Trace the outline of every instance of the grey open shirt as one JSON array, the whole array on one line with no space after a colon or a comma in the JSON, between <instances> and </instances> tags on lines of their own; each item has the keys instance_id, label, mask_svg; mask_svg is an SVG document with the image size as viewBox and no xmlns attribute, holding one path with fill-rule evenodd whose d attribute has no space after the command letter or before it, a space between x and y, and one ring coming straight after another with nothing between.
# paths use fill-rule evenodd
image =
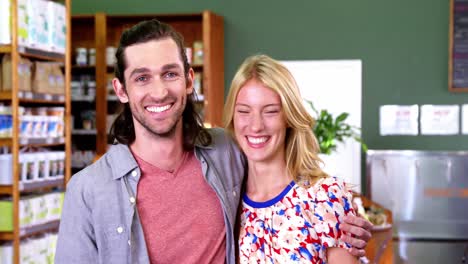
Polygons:
<instances>
[{"instance_id":1,"label":"grey open shirt","mask_svg":"<svg viewBox=\"0 0 468 264\"><path fill-rule=\"evenodd\" d=\"M140 170L127 145L112 145L108 152L100 159L72 177L67 187L58 238L55 262L59 264L64 263L150 263L142 228L135 205L138 182L140 178ZM222 129L211 129L210 133L213 138L213 144L204 147L197 143L194 154L201 163L204 177L216 193L221 203L224 213L224 219L226 227L226 263L235 263L235 257L236 239L233 234L239 201L245 161L237 147Z\"/></svg>"}]
</instances>

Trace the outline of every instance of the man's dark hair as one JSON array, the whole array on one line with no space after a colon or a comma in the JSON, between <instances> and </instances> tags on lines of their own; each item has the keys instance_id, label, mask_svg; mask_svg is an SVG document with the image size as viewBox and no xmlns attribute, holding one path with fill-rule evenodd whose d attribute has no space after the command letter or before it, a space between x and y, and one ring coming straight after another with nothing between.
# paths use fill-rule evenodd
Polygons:
<instances>
[{"instance_id":1,"label":"man's dark hair","mask_svg":"<svg viewBox=\"0 0 468 264\"><path fill-rule=\"evenodd\" d=\"M155 19L143 21L132 27L126 30L122 33L116 53L115 76L125 88L126 83L124 75L124 71L127 65L124 52L127 47L132 45L149 42L154 40L173 39L177 45L179 50L179 54L183 63L184 71L184 75L187 81L190 67L186 56L185 47L182 35L175 31L170 25L161 22ZM203 145L207 145L211 143L211 137L206 129L204 128L202 119L195 109L195 103L196 95L195 90L187 99L186 105L182 115L183 137L184 137L183 144L185 150L191 150L197 140ZM132 115L129 103L124 103L121 107L120 111L110 130L110 134L112 142L116 141L120 143L130 145L135 139L135 133Z\"/></svg>"}]
</instances>

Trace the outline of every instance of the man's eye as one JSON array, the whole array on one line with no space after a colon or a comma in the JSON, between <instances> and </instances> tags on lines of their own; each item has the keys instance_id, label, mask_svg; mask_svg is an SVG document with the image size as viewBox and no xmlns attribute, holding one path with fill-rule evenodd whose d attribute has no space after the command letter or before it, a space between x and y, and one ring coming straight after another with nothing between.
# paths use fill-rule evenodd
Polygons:
<instances>
[{"instance_id":1,"label":"man's eye","mask_svg":"<svg viewBox=\"0 0 468 264\"><path fill-rule=\"evenodd\" d=\"M140 76L136 78L135 81L138 82L146 82L148 80L147 76Z\"/></svg>"},{"instance_id":2,"label":"man's eye","mask_svg":"<svg viewBox=\"0 0 468 264\"><path fill-rule=\"evenodd\" d=\"M165 74L166 78L174 78L178 76L178 74L174 72L169 72Z\"/></svg>"}]
</instances>

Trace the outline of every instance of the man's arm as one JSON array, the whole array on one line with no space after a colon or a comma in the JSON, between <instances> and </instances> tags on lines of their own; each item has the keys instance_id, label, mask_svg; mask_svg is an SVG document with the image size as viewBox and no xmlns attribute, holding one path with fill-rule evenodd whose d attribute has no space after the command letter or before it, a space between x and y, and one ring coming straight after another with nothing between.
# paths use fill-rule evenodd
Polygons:
<instances>
[{"instance_id":1,"label":"man's arm","mask_svg":"<svg viewBox=\"0 0 468 264\"><path fill-rule=\"evenodd\" d=\"M98 262L98 257L94 231L92 224L91 209L86 201L91 197L85 197L84 187L76 174L68 184L65 196L60 224L55 259L55 263L59 264L66 263L94 263ZM85 175L79 175L82 177Z\"/></svg>"},{"instance_id":2,"label":"man's arm","mask_svg":"<svg viewBox=\"0 0 468 264\"><path fill-rule=\"evenodd\" d=\"M365 248L367 244L371 237L371 233L370 231L373 225L370 222L359 216L348 215L343 217L343 223L340 224L340 229L349 233L355 237L347 235L342 235L342 240L352 245L350 252L353 255L357 257L361 257L365 255Z\"/></svg>"}]
</instances>

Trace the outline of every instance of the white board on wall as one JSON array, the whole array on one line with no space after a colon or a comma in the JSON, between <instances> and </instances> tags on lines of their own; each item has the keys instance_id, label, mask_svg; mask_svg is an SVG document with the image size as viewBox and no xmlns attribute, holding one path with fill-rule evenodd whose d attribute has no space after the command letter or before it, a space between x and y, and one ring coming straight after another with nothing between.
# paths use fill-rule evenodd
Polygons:
<instances>
[{"instance_id":1,"label":"white board on wall","mask_svg":"<svg viewBox=\"0 0 468 264\"><path fill-rule=\"evenodd\" d=\"M307 61L281 61L290 70L297 82L303 98L313 102L314 106L317 110L326 109L336 117L338 115L343 112L348 112L349 116L347 122L354 126L361 127L362 79L362 64L361 60L311 60ZM356 186L352 189L361 193L361 148L360 144L349 138L344 144L339 144L336 152L329 157L325 158L327 172L342 179L346 182ZM313 112L310 113L315 116Z\"/></svg>"}]
</instances>

